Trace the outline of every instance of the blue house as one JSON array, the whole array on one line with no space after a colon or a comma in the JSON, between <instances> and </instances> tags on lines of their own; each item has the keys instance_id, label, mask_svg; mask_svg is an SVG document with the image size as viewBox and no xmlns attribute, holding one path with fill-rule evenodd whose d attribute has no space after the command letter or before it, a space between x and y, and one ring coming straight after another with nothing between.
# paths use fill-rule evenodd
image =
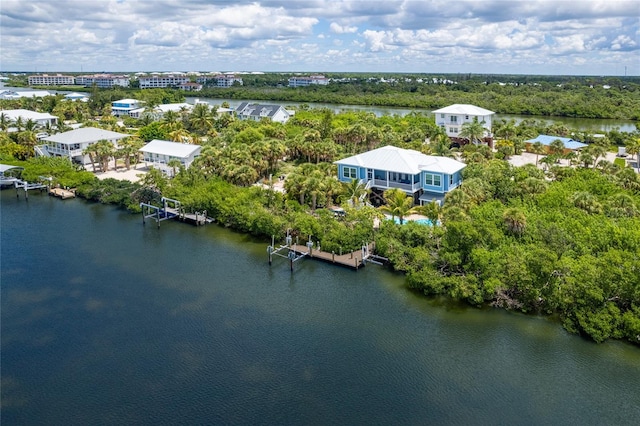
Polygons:
<instances>
[{"instance_id":1,"label":"blue house","mask_svg":"<svg viewBox=\"0 0 640 426\"><path fill-rule=\"evenodd\" d=\"M418 151L399 148L392 146L387 146L377 149L343 159L335 162L338 166L338 177L340 181L346 182L356 179L362 181L375 193L379 194L390 188L399 188L414 198L414 203L421 205L435 200L441 202L447 193L462 184L461 170L467 165L452 158L426 155Z\"/></svg>"}]
</instances>

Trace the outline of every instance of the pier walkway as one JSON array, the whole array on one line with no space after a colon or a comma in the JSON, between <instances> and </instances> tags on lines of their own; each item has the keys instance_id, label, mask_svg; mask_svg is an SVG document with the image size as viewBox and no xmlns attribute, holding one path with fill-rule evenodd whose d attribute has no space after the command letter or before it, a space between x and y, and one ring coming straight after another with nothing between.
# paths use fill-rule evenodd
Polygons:
<instances>
[{"instance_id":1,"label":"pier walkway","mask_svg":"<svg viewBox=\"0 0 640 426\"><path fill-rule=\"evenodd\" d=\"M289 259L291 271L293 271L293 263L306 257L312 258L357 270L368 262L374 263L380 265L383 258L378 257L372 254L375 248L375 243L371 243L363 244L360 250L353 251L345 254L332 252L328 252L320 250L320 245L316 250L310 236L309 241L302 245L298 244L297 238L294 244L293 239L288 230L285 239L285 244L275 248L275 237L272 237L272 244L267 247L269 265L272 265L273 255Z\"/></svg>"}]
</instances>

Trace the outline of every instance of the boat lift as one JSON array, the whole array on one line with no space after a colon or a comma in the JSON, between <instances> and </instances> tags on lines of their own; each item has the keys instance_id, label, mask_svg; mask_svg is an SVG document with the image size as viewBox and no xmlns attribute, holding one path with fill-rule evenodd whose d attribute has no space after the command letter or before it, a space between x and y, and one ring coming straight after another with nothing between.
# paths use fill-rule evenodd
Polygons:
<instances>
[{"instance_id":1,"label":"boat lift","mask_svg":"<svg viewBox=\"0 0 640 426\"><path fill-rule=\"evenodd\" d=\"M285 239L285 244L275 249L275 236L272 236L272 243L267 248L268 257L270 266L272 264L273 256L274 255L288 259L290 264L291 271L293 271L293 263L312 254L314 244L311 240L311 236L309 236L309 240L306 242L307 252L303 252L297 249L298 244L298 240L297 236L295 245L292 245L292 237L290 234L290 229L288 229Z\"/></svg>"}]
</instances>

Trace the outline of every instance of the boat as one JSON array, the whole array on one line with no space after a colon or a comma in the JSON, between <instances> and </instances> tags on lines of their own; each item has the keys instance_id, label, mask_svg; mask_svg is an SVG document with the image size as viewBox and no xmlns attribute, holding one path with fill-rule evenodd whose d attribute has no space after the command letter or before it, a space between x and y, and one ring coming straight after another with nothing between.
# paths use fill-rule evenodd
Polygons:
<instances>
[{"instance_id":1,"label":"boat","mask_svg":"<svg viewBox=\"0 0 640 426\"><path fill-rule=\"evenodd\" d=\"M0 186L9 186L9 185L13 186L15 182L19 180L20 174L24 168L19 166L0 164Z\"/></svg>"}]
</instances>

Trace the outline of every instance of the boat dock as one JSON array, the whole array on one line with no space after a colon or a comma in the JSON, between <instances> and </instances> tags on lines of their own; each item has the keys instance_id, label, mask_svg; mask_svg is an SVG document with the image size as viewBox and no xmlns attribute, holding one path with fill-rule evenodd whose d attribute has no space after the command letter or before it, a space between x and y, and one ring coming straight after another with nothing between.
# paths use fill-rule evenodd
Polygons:
<instances>
[{"instance_id":1,"label":"boat dock","mask_svg":"<svg viewBox=\"0 0 640 426\"><path fill-rule=\"evenodd\" d=\"M19 190L22 189L24 190L25 200L29 201L28 200L28 190L38 189L42 191L50 186L49 184L40 182L36 183L30 183L23 180L18 179L13 182L13 184L16 190L16 197L19 198ZM46 178L42 178L43 180L47 180Z\"/></svg>"},{"instance_id":2,"label":"boat dock","mask_svg":"<svg viewBox=\"0 0 640 426\"><path fill-rule=\"evenodd\" d=\"M358 250L344 254L340 253L322 251L319 245L314 249L314 243L310 240L304 245L292 242L292 238L288 232L285 240L285 244L277 248L274 245L274 239L272 236L272 245L268 246L267 250L269 259L269 265L272 265L273 255L289 259L291 271L293 271L293 263L307 257L342 266L356 270L365 266L367 262L374 263L380 265L381 264L372 253L375 248L375 243L363 244L360 250Z\"/></svg>"},{"instance_id":3,"label":"boat dock","mask_svg":"<svg viewBox=\"0 0 640 426\"><path fill-rule=\"evenodd\" d=\"M49 195L51 195L60 198L64 200L66 199L75 198L76 196L74 191L72 190L57 187L55 188L51 188L49 191Z\"/></svg>"},{"instance_id":4,"label":"boat dock","mask_svg":"<svg viewBox=\"0 0 640 426\"><path fill-rule=\"evenodd\" d=\"M201 212L189 213L185 212L181 205L180 201L163 197L161 198L162 207L155 206L147 203L140 203L140 207L142 211L143 224L145 224L147 219L155 220L159 229L160 225L160 222L169 219L174 219L199 226L214 222L212 218L208 217L206 211Z\"/></svg>"}]
</instances>

